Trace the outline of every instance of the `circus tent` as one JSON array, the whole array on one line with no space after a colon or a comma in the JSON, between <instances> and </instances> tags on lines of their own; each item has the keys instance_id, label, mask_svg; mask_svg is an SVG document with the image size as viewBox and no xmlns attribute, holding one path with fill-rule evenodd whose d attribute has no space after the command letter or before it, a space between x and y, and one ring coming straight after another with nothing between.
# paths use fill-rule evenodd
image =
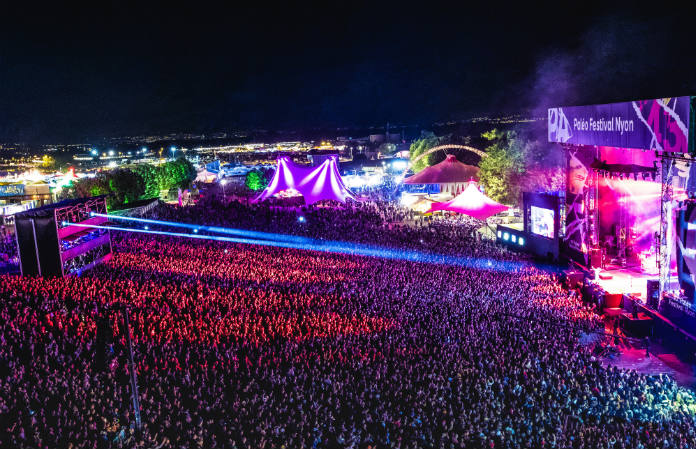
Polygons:
<instances>
[{"instance_id":1,"label":"circus tent","mask_svg":"<svg viewBox=\"0 0 696 449\"><path fill-rule=\"evenodd\" d=\"M338 157L333 155L317 166L305 166L294 163L290 158L285 156L279 158L277 162L277 168L272 180L264 191L255 198L254 202L263 201L275 195L292 189L300 193L304 198L307 205L324 200L332 200L344 202L349 198L355 199L354 195L345 185L338 170Z\"/></svg>"},{"instance_id":2,"label":"circus tent","mask_svg":"<svg viewBox=\"0 0 696 449\"><path fill-rule=\"evenodd\" d=\"M508 206L500 204L489 198L480 191L474 182L470 182L464 191L451 200L446 202L434 203L431 206L430 213L438 210L455 212L465 214L477 219L484 220L489 217L495 215L508 209Z\"/></svg>"},{"instance_id":3,"label":"circus tent","mask_svg":"<svg viewBox=\"0 0 696 449\"><path fill-rule=\"evenodd\" d=\"M465 164L457 160L456 155L448 155L444 161L424 169L418 173L405 179L404 184L416 185L429 184L437 184L440 188L440 192L447 192L456 195L465 189L469 181L478 177L479 168L474 166Z\"/></svg>"}]
</instances>

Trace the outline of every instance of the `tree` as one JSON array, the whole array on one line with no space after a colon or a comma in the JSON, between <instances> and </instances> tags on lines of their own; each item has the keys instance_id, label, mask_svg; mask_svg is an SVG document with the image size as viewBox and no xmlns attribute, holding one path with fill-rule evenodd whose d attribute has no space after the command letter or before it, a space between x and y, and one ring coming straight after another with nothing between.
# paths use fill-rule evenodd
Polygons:
<instances>
[{"instance_id":1,"label":"tree","mask_svg":"<svg viewBox=\"0 0 696 449\"><path fill-rule=\"evenodd\" d=\"M73 187L71 189L73 192L72 196L79 198L89 197L103 195L107 195L111 193L106 175L101 173L94 177L83 178L78 181L73 183Z\"/></svg>"},{"instance_id":2,"label":"tree","mask_svg":"<svg viewBox=\"0 0 696 449\"><path fill-rule=\"evenodd\" d=\"M178 187L187 188L191 181L195 180L196 175L196 171L192 164L184 156L177 159L178 160L166 162L157 166L156 178L159 190L167 190Z\"/></svg>"},{"instance_id":3,"label":"tree","mask_svg":"<svg viewBox=\"0 0 696 449\"><path fill-rule=\"evenodd\" d=\"M143 179L133 171L126 168L112 170L108 175L110 189L114 195L114 201L116 205L128 204L141 198L145 191L145 185Z\"/></svg>"},{"instance_id":4,"label":"tree","mask_svg":"<svg viewBox=\"0 0 696 449\"><path fill-rule=\"evenodd\" d=\"M480 163L480 180L486 189L486 193L494 200L508 204L518 204L522 191L539 192L554 192L562 189L565 181L563 173L563 154L553 146L532 136L525 136L513 131L504 132L494 129L481 135L485 139L492 143L486 150L488 157L483 158Z\"/></svg>"},{"instance_id":5,"label":"tree","mask_svg":"<svg viewBox=\"0 0 696 449\"><path fill-rule=\"evenodd\" d=\"M483 133L482 137L492 143L485 151L489 156L482 158L479 166L480 170L479 175L480 181L485 188L487 195L496 201L507 204L513 204L517 202L520 196L519 181L524 173L524 157L519 144L516 140L516 135L513 131L504 132L494 129Z\"/></svg>"},{"instance_id":6,"label":"tree","mask_svg":"<svg viewBox=\"0 0 696 449\"><path fill-rule=\"evenodd\" d=\"M245 181L245 185L251 190L256 192L265 189L268 184L268 181L264 175L260 170L253 170L247 173Z\"/></svg>"},{"instance_id":7,"label":"tree","mask_svg":"<svg viewBox=\"0 0 696 449\"><path fill-rule=\"evenodd\" d=\"M148 164L138 164L128 167L119 168L108 172L99 173L96 177L80 179L65 195L69 197L87 197L99 195L108 195L107 202L110 208L121 206L140 199L159 198L160 191L178 187L187 188L196 176L196 171L192 164L183 157L179 159L156 166Z\"/></svg>"},{"instance_id":8,"label":"tree","mask_svg":"<svg viewBox=\"0 0 696 449\"><path fill-rule=\"evenodd\" d=\"M416 173L433 164L433 154L428 155L419 159L417 158L440 143L440 139L431 133L431 134L416 140L412 143L409 149L409 156L411 163L411 167L414 173Z\"/></svg>"},{"instance_id":9,"label":"tree","mask_svg":"<svg viewBox=\"0 0 696 449\"><path fill-rule=\"evenodd\" d=\"M140 199L158 198L160 192L157 177L157 170L153 165L145 163L137 164L131 167L132 171L141 178L144 186L144 191Z\"/></svg>"}]
</instances>

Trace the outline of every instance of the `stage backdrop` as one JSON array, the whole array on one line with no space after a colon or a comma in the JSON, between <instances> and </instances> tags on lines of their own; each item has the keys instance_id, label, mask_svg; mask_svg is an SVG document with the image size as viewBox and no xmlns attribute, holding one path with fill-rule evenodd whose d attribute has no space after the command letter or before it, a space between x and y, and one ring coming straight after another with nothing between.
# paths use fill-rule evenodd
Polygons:
<instances>
[{"instance_id":1,"label":"stage backdrop","mask_svg":"<svg viewBox=\"0 0 696 449\"><path fill-rule=\"evenodd\" d=\"M684 96L660 99L646 100L598 105L578 106L550 108L548 112L548 141L552 142L581 145L591 145L676 152L688 152L693 145L695 129L690 129L691 96Z\"/></svg>"}]
</instances>

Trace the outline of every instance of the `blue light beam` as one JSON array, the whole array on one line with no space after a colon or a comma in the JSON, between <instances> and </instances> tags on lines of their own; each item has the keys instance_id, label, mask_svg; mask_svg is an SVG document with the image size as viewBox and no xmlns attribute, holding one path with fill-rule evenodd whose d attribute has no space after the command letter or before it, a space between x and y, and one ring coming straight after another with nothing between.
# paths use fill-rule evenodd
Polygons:
<instances>
[{"instance_id":1,"label":"blue light beam","mask_svg":"<svg viewBox=\"0 0 696 449\"><path fill-rule=\"evenodd\" d=\"M428 253L412 250L399 250L388 248L371 246L349 242L322 241L318 240L314 243L302 243L287 241L280 241L246 238L192 234L163 231L83 224L67 223L70 225L89 228L106 229L113 231L118 231L206 240L255 245L296 249L351 255L382 258L386 259L445 265L504 272L517 272L531 265L522 262L508 261L503 261L487 258L471 258L437 254Z\"/></svg>"},{"instance_id":2,"label":"blue light beam","mask_svg":"<svg viewBox=\"0 0 696 449\"><path fill-rule=\"evenodd\" d=\"M240 236L260 239L301 243L316 243L318 240L305 237L256 231L215 226L199 225L177 222L149 219L129 217L106 214L92 213L91 216L106 218L110 220L115 220L128 221L151 224L176 228L190 229L196 232L204 231L212 233Z\"/></svg>"}]
</instances>

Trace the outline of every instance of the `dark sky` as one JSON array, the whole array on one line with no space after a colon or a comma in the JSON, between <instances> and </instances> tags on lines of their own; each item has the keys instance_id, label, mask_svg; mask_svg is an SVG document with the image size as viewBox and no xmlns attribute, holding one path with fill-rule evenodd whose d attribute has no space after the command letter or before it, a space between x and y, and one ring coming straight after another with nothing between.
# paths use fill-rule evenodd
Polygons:
<instances>
[{"instance_id":1,"label":"dark sky","mask_svg":"<svg viewBox=\"0 0 696 449\"><path fill-rule=\"evenodd\" d=\"M552 105L591 103L666 96L696 94L696 40L689 14L655 3L652 9L583 2L559 2L530 10L530 2L518 2L516 8L495 2L474 9L459 1L462 9L438 9L433 2L420 2L412 9L404 4L361 6L354 2L322 7L285 4L282 8L263 2L228 3L226 7L207 8L190 1L188 10L172 4L146 6L93 2L90 6L69 8L56 1L52 7L37 6L25 11L3 10L0 19L0 141L80 141L96 137L183 131L211 131L256 127L274 129L374 125L383 123L428 125L432 122L527 110Z\"/></svg>"}]
</instances>

